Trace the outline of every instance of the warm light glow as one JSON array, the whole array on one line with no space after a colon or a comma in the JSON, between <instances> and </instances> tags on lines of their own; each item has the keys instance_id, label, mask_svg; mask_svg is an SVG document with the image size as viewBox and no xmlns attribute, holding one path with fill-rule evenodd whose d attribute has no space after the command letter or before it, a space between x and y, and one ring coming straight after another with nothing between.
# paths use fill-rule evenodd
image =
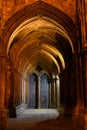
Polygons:
<instances>
[{"instance_id":1,"label":"warm light glow","mask_svg":"<svg viewBox=\"0 0 87 130\"><path fill-rule=\"evenodd\" d=\"M57 75L56 76L56 77L59 81L59 76Z\"/></svg>"},{"instance_id":2,"label":"warm light glow","mask_svg":"<svg viewBox=\"0 0 87 130\"><path fill-rule=\"evenodd\" d=\"M50 53L46 51L41 49L41 52L45 54L52 59L57 67L58 71L58 73L60 73L60 69L59 65L57 61Z\"/></svg>"},{"instance_id":3,"label":"warm light glow","mask_svg":"<svg viewBox=\"0 0 87 130\"><path fill-rule=\"evenodd\" d=\"M57 49L50 45L44 44L42 44L42 47L44 47L49 51L52 53L53 53L59 57L62 64L63 69L65 69L65 63L64 59L62 55Z\"/></svg>"},{"instance_id":4,"label":"warm light glow","mask_svg":"<svg viewBox=\"0 0 87 130\"><path fill-rule=\"evenodd\" d=\"M55 32L53 33L59 33L60 34L69 41L70 45L71 45L72 51L73 53L73 47L72 42L67 32L66 31L60 24L53 20L49 18L44 16L42 17L41 18L38 14L38 16L32 18L24 21L20 26L18 26L12 34L9 40L7 48L7 53L8 53L10 46L13 40L16 36L22 34L20 33L24 33L24 36L26 33L26 35L33 31L38 30L40 31L42 28L45 34L46 33L45 30L47 31L47 30L51 29L51 30Z\"/></svg>"},{"instance_id":5,"label":"warm light glow","mask_svg":"<svg viewBox=\"0 0 87 130\"><path fill-rule=\"evenodd\" d=\"M50 53L42 49L40 51L37 50L36 52L32 54L32 56L30 57L25 64L25 69L24 69L27 72L27 70L30 70L30 71L36 68L35 67L36 67L38 62L41 62L41 61L39 61L39 60L42 60L42 59L39 59L39 53L40 55L45 55L46 57L48 57L49 60L51 59L54 63L56 65L57 68L57 72L60 73L60 68L59 65L56 59L54 58L54 56L50 54ZM45 62L45 61L42 61L42 62ZM38 58L36 59L36 57ZM33 61L31 62L31 60ZM35 60L34 60L35 57ZM26 67L27 64L27 67ZM37 60L38 59L38 61ZM33 59L33 60L32 60ZM32 64L31 63L32 63ZM46 63L47 64L47 63Z\"/></svg>"}]
</instances>

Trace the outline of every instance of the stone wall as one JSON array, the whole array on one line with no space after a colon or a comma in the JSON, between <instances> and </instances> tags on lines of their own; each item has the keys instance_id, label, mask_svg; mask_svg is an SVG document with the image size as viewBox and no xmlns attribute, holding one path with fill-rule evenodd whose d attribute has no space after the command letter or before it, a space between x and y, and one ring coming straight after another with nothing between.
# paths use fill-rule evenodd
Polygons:
<instances>
[{"instance_id":1,"label":"stone wall","mask_svg":"<svg viewBox=\"0 0 87 130\"><path fill-rule=\"evenodd\" d=\"M38 1L42 1L40 0L2 0L2 4L0 5L2 10L3 23L5 23L5 20L6 22L8 18L12 16L10 15L12 15L16 12L22 8L23 8L27 5L32 4ZM75 20L76 7L75 0L41 0L43 1L49 4L50 4L55 7L58 8L64 12L70 17L71 17L71 20L72 18L74 22Z\"/></svg>"}]
</instances>

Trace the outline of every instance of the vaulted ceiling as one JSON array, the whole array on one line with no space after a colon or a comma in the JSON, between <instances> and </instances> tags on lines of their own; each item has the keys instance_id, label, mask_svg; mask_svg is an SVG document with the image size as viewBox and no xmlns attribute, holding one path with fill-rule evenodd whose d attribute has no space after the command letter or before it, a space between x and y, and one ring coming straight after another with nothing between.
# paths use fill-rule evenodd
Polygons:
<instances>
[{"instance_id":1,"label":"vaulted ceiling","mask_svg":"<svg viewBox=\"0 0 87 130\"><path fill-rule=\"evenodd\" d=\"M28 73L29 73L37 68L38 66L45 70L49 72L49 73L54 72L60 73L61 71L61 70L65 69L65 59L63 55L64 52L67 57L68 52L67 51L67 50L71 51L69 47L69 42L71 42L69 38L67 33L62 26L58 25L55 21L52 21L47 18L46 18L38 16L36 17L34 17L25 21L19 26L16 29L11 36L9 40L8 48L7 48L9 51L9 46L13 55L12 56L12 57L16 67L21 71Z\"/></svg>"},{"instance_id":2,"label":"vaulted ceiling","mask_svg":"<svg viewBox=\"0 0 87 130\"><path fill-rule=\"evenodd\" d=\"M60 74L64 69L68 67L68 63L70 62L73 51L74 53L73 43L70 35L74 34L73 33L73 31L68 32L67 30L69 30L65 25L67 24L63 22L66 19L63 19L64 15L64 13L62 17L61 15L62 13L60 12L59 14L62 20L63 20L61 24L60 20L60 18L58 22L50 17L44 15L43 8L45 9L45 6L42 5L44 5L49 6L45 4L45 3L41 5L41 3L38 3L38 6L36 5L36 8L37 16L36 13L31 17L27 17L21 21L21 20L17 18L17 22L16 24L16 20L13 26L11 25L14 29L9 38L7 46L7 54L10 55L10 56L12 63L17 70L27 75L35 70L37 71L42 70L44 70L50 74L56 73L54 74ZM28 12L26 16L26 12L24 12L24 17L27 16L29 16ZM38 14L39 8L42 8L42 14L40 9L40 12ZM71 23L70 24L70 28L72 28ZM19 12L18 11L18 16L16 15L18 17L19 16ZM9 26L10 28L8 29L11 29L10 24ZM33 7L31 8L35 8L35 7L35 6ZM21 16L21 12L20 10L20 14ZM26 8L24 9L27 11ZM35 11L35 9L34 9L34 13ZM9 21L8 24L10 21L9 19ZM14 26L16 27L15 29ZM20 25L19 23L20 21Z\"/></svg>"}]
</instances>

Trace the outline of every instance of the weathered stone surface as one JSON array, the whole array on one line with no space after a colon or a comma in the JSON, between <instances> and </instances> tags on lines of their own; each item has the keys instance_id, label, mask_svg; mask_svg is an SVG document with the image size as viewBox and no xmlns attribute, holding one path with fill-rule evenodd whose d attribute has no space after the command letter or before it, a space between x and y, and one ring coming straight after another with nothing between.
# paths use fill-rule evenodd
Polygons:
<instances>
[{"instance_id":1,"label":"weathered stone surface","mask_svg":"<svg viewBox=\"0 0 87 130\"><path fill-rule=\"evenodd\" d=\"M5 22L13 13L14 13L18 11L20 9L26 6L26 5L33 4L35 2L40 1L38 0L17 0L19 1L13 0L7 0L9 1L5 0L2 0L2 9L3 9L2 13L3 15L2 16ZM43 1L57 8L58 8L68 15L69 15L69 17L75 21L76 6L75 1L76 0L70 1L72 0L41 0Z\"/></svg>"}]
</instances>

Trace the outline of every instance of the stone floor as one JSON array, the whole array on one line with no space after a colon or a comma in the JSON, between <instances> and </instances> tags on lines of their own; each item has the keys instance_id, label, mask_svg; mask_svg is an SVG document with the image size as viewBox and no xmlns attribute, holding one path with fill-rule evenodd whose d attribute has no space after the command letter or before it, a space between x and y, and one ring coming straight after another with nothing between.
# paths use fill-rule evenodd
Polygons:
<instances>
[{"instance_id":1,"label":"stone floor","mask_svg":"<svg viewBox=\"0 0 87 130\"><path fill-rule=\"evenodd\" d=\"M58 112L57 111L53 109L52 110L50 109L48 110L42 109L38 110L27 110L22 113L16 118L12 119L13 118L9 119L9 126L7 130L87 130L86 124L84 118L85 117L77 117L79 118L71 117L60 117Z\"/></svg>"},{"instance_id":2,"label":"stone floor","mask_svg":"<svg viewBox=\"0 0 87 130\"><path fill-rule=\"evenodd\" d=\"M56 109L28 109L26 110L21 113L19 113L21 114L17 116L17 120L24 119L26 120L39 122L44 121L50 119L56 119L59 115L59 114Z\"/></svg>"}]
</instances>

